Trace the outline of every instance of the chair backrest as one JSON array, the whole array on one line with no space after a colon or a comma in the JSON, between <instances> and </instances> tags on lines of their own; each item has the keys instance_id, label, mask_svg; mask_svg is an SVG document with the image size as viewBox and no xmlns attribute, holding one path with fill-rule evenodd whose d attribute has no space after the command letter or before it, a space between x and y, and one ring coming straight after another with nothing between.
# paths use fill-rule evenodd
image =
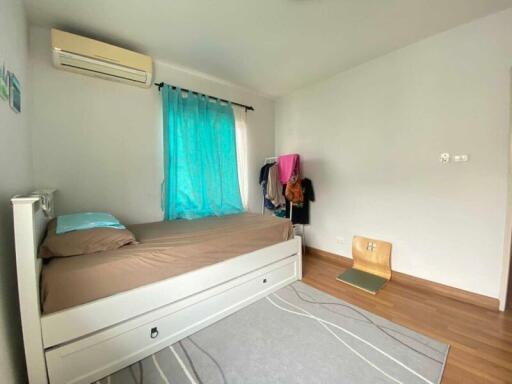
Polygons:
<instances>
[{"instance_id":1,"label":"chair backrest","mask_svg":"<svg viewBox=\"0 0 512 384\"><path fill-rule=\"evenodd\" d=\"M384 241L367 238L359 236L354 236L352 244L352 254L354 262L353 268L376 275L380 276L389 280L391 277L391 268L390 264L392 243Z\"/></svg>"}]
</instances>

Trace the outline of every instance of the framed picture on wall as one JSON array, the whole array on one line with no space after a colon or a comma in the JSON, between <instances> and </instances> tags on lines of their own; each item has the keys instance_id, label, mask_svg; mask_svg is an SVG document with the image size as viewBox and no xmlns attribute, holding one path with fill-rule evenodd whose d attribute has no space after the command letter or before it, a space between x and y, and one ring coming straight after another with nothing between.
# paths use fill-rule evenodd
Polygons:
<instances>
[{"instance_id":1,"label":"framed picture on wall","mask_svg":"<svg viewBox=\"0 0 512 384\"><path fill-rule=\"evenodd\" d=\"M20 84L14 73L10 73L9 78L9 93L10 105L11 107L15 112L20 113L21 111L21 89Z\"/></svg>"},{"instance_id":2,"label":"framed picture on wall","mask_svg":"<svg viewBox=\"0 0 512 384\"><path fill-rule=\"evenodd\" d=\"M0 69L0 99L7 100L9 97L9 77L8 72L5 67L4 63Z\"/></svg>"}]
</instances>

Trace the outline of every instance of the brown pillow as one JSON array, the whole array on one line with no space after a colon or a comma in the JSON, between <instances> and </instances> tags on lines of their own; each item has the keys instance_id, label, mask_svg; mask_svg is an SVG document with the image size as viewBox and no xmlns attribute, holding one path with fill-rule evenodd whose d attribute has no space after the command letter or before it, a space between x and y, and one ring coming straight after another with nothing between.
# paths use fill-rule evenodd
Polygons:
<instances>
[{"instance_id":1,"label":"brown pillow","mask_svg":"<svg viewBox=\"0 0 512 384\"><path fill-rule=\"evenodd\" d=\"M104 251L117 249L125 245L137 243L133 233L126 229L104 228L98 228L68 232L63 234L57 235L56 230L57 219L52 219L48 224L47 234L39 250L39 257L44 258L84 255Z\"/></svg>"}]
</instances>

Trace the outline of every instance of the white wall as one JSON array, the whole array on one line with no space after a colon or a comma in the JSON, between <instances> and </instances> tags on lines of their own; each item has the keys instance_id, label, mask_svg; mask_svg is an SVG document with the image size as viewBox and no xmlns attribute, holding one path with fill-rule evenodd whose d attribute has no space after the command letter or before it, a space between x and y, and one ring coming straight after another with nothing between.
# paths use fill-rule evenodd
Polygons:
<instances>
[{"instance_id":1,"label":"white wall","mask_svg":"<svg viewBox=\"0 0 512 384\"><path fill-rule=\"evenodd\" d=\"M160 206L160 184L163 178L161 105L160 96L156 88L144 89L58 70L51 65L49 30L36 27L30 27L30 63L33 80L33 105L30 121L33 131L33 159L36 185L58 188L57 207L58 213L83 210L109 210L127 223L155 221L163 218ZM222 81L157 62L155 70L157 80L254 106L255 112L248 112L249 131L248 138L249 145L248 162L250 180L249 189L249 209L259 210L261 198L257 178L263 158L274 154L274 101Z\"/></svg>"},{"instance_id":2,"label":"white wall","mask_svg":"<svg viewBox=\"0 0 512 384\"><path fill-rule=\"evenodd\" d=\"M312 224L308 230L308 239L311 246L346 256L351 256L351 237L358 234L393 242L392 266L394 270L493 297L499 296L505 230L510 94L510 69L512 65L512 9L435 36L298 91L278 101L276 107L276 152L299 152L304 158L304 173L313 180L317 200L312 206ZM441 152L470 153L470 163L441 165L438 159ZM336 242L337 235L345 238L342 246Z\"/></svg>"},{"instance_id":3,"label":"white wall","mask_svg":"<svg viewBox=\"0 0 512 384\"><path fill-rule=\"evenodd\" d=\"M21 1L17 0L1 0L0 5L0 66L5 62L7 68L13 71L21 82L22 92L22 114L15 114L7 101L0 100L0 341L0 381L7 383L22 382L26 381L21 331L20 329L13 236L12 211L10 199L14 194L29 192L32 186L30 143L30 137L27 125L27 108L26 97L28 93L26 70L27 46L27 38L25 17Z\"/></svg>"}]
</instances>

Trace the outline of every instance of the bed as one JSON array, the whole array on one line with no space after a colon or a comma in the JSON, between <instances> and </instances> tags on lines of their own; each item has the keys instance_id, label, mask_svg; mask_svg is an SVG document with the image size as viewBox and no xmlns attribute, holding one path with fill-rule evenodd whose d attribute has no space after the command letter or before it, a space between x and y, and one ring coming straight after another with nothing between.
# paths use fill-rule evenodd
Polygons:
<instances>
[{"instance_id":1,"label":"bed","mask_svg":"<svg viewBox=\"0 0 512 384\"><path fill-rule=\"evenodd\" d=\"M92 255L50 259L46 264L37 257L38 248L49 220L53 215L53 190L42 194L12 198L14 217L16 252L20 305L29 383L90 383L145 357L201 329L272 292L301 278L301 239L293 237L290 223L285 220L253 214L246 214L200 220L152 223L129 227L141 243Z\"/></svg>"}]
</instances>

